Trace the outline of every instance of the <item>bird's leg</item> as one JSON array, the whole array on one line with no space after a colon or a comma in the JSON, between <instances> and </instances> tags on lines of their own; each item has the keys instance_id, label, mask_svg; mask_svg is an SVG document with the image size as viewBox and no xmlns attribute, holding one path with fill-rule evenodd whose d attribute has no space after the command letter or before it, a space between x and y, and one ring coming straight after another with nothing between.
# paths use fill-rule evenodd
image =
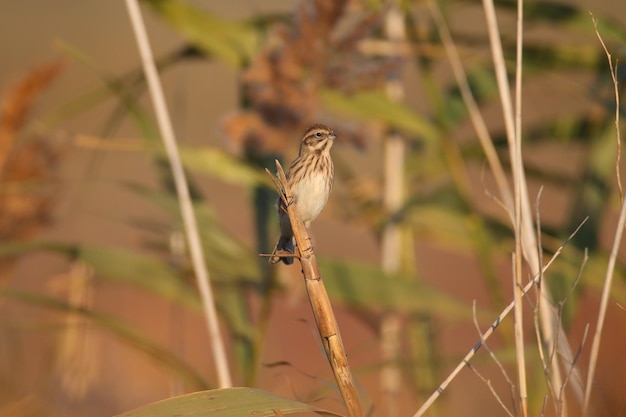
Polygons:
<instances>
[{"instance_id":1,"label":"bird's leg","mask_svg":"<svg viewBox=\"0 0 626 417\"><path fill-rule=\"evenodd\" d=\"M305 251L309 251L313 252L314 247L313 244L313 240L311 236L310 229L310 227L311 221L307 221L303 224L305 224L305 228L307 232L307 239L309 244Z\"/></svg>"}]
</instances>

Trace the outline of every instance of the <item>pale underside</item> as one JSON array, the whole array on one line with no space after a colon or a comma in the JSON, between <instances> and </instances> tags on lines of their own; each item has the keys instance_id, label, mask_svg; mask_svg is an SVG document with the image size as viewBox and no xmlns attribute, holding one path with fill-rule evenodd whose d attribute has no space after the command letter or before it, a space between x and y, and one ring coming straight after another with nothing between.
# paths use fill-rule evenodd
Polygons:
<instances>
[{"instance_id":1,"label":"pale underside","mask_svg":"<svg viewBox=\"0 0 626 417\"><path fill-rule=\"evenodd\" d=\"M307 224L317 218L328 201L330 184L321 172L306 177L292 185L292 192L295 197L297 207L302 220Z\"/></svg>"}]
</instances>

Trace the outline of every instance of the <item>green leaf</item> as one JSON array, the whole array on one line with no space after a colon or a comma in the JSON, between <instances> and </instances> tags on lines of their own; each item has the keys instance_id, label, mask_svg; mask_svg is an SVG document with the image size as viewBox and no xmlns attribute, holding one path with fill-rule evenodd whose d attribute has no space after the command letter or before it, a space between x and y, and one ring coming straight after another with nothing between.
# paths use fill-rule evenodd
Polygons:
<instances>
[{"instance_id":1,"label":"green leaf","mask_svg":"<svg viewBox=\"0 0 626 417\"><path fill-rule=\"evenodd\" d=\"M396 128L415 135L431 144L435 143L439 135L438 129L429 121L421 116L404 104L395 102L386 97L384 93L379 91L359 93L348 96L342 93L332 90L323 90L321 94L322 101L325 107L331 111L362 120L376 120L387 123Z\"/></svg>"},{"instance_id":2,"label":"green leaf","mask_svg":"<svg viewBox=\"0 0 626 417\"><path fill-rule=\"evenodd\" d=\"M450 208L450 204L446 206L441 202L438 204L430 204L418 205L411 207L407 219L407 223L411 225L415 233L423 239L432 242L437 242L445 245L450 248L456 248L460 250L467 251L473 250L476 243L467 231L468 218L470 215L461 211Z\"/></svg>"},{"instance_id":3,"label":"green leaf","mask_svg":"<svg viewBox=\"0 0 626 417\"><path fill-rule=\"evenodd\" d=\"M258 44L258 36L253 26L232 22L222 19L182 1L166 0L143 0L148 5L190 42L202 50L210 56L216 57L234 67L238 68L250 61Z\"/></svg>"},{"instance_id":4,"label":"green leaf","mask_svg":"<svg viewBox=\"0 0 626 417\"><path fill-rule=\"evenodd\" d=\"M132 119L140 130L144 138L154 140L160 137L157 127L149 114L138 104L136 99L124 77L116 77L110 76L102 71L94 61L85 53L69 44L61 43L60 48L71 57L94 71L105 86L105 91L99 89L96 91L84 96L81 100L70 103L62 113L56 116L62 118L61 114L70 115L78 110L84 110L89 107L100 102L103 98L107 98L107 90L115 96L124 110L128 112Z\"/></svg>"},{"instance_id":5,"label":"green leaf","mask_svg":"<svg viewBox=\"0 0 626 417\"><path fill-rule=\"evenodd\" d=\"M211 385L190 366L185 362L165 349L161 348L135 328L126 324L126 322L112 316L68 304L58 299L37 294L5 289L0 289L0 296L18 301L29 305L47 308L66 313L77 314L86 318L99 327L108 331L115 336L146 354L158 363L176 374L197 389L206 389Z\"/></svg>"},{"instance_id":6,"label":"green leaf","mask_svg":"<svg viewBox=\"0 0 626 417\"><path fill-rule=\"evenodd\" d=\"M212 284L217 292L216 303L221 316L228 324L231 331L239 336L252 337L253 331L248 317L242 312L238 303L226 301L235 296L242 296L242 285L254 285L260 282L261 277L257 255L232 236L223 230L210 207L201 201L193 205ZM177 202L173 196L137 185L128 184L129 188L155 205L163 209L176 219L179 219L179 210Z\"/></svg>"},{"instance_id":7,"label":"green leaf","mask_svg":"<svg viewBox=\"0 0 626 417\"><path fill-rule=\"evenodd\" d=\"M235 238L226 232L220 225L215 215L209 206L203 202L195 202L194 209L208 266L221 282L226 282L243 279L256 282L260 279L257 255ZM180 217L177 199L169 194L153 190L134 184L126 184L128 188L153 204L166 211L178 221Z\"/></svg>"},{"instance_id":8,"label":"green leaf","mask_svg":"<svg viewBox=\"0 0 626 417\"><path fill-rule=\"evenodd\" d=\"M179 147L182 160L185 166L192 170L218 179L233 184L246 186L250 187L264 185L273 187L272 183L268 176L264 172L259 169L255 169L223 151L216 148L204 147L186 147Z\"/></svg>"},{"instance_id":9,"label":"green leaf","mask_svg":"<svg viewBox=\"0 0 626 417\"><path fill-rule=\"evenodd\" d=\"M147 405L131 411L120 414L116 417L172 417L177 416L200 417L239 417L244 416L267 417L275 417L283 415L306 412L315 412L323 415L336 416L341 415L318 407L284 398L262 390L251 388L228 388L189 394L168 399Z\"/></svg>"},{"instance_id":10,"label":"green leaf","mask_svg":"<svg viewBox=\"0 0 626 417\"><path fill-rule=\"evenodd\" d=\"M449 296L416 279L400 275L387 275L378 267L361 263L354 263L338 261L319 261L319 265L328 293L333 299L351 306L368 310L381 309L391 311L416 313L426 311L442 315L449 319L467 320L472 318L472 307Z\"/></svg>"},{"instance_id":11,"label":"green leaf","mask_svg":"<svg viewBox=\"0 0 626 417\"><path fill-rule=\"evenodd\" d=\"M99 275L108 279L131 285L171 301L198 311L201 309L200 300L195 289L186 283L172 271L171 267L164 261L153 256L142 254L131 250L100 246L81 245L76 247L79 259L94 267Z\"/></svg>"},{"instance_id":12,"label":"green leaf","mask_svg":"<svg viewBox=\"0 0 626 417\"><path fill-rule=\"evenodd\" d=\"M56 252L73 259L77 259L88 264L93 267L100 278L131 285L146 291L170 301L197 311L201 309L200 300L195 289L186 283L175 274L167 263L155 257L124 249L93 245L77 245L43 241L35 241L28 243L12 243L0 245L0 258L23 255L40 250Z\"/></svg>"}]
</instances>

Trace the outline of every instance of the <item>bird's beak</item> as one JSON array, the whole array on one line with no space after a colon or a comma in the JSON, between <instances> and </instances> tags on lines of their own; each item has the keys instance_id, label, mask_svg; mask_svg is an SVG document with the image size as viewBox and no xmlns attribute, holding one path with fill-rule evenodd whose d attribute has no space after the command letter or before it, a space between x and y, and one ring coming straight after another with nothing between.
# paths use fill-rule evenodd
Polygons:
<instances>
[{"instance_id":1,"label":"bird's beak","mask_svg":"<svg viewBox=\"0 0 626 417\"><path fill-rule=\"evenodd\" d=\"M329 136L330 139L334 141L336 139L337 135L333 133L332 132Z\"/></svg>"}]
</instances>

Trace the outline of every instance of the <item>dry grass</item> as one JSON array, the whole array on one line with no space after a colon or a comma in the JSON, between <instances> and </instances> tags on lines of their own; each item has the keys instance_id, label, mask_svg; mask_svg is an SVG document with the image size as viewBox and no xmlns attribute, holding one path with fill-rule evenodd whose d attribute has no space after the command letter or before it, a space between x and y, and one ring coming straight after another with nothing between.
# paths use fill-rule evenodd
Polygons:
<instances>
[{"instance_id":1,"label":"dry grass","mask_svg":"<svg viewBox=\"0 0 626 417\"><path fill-rule=\"evenodd\" d=\"M589 415L590 400L602 331L618 252L626 219L626 204L619 175L620 147L619 110L619 92L616 73L612 59L597 29L597 21L593 20L598 38L607 56L615 93L616 109L615 121L618 151L616 161L617 183L622 204L606 274L597 323L592 345L586 384L582 383L578 366L578 360L587 339L588 325L574 354L569 346L561 325L561 310L568 297L557 306L553 305L547 286L542 285L543 275L567 243L580 230L581 224L560 247L546 265L542 266L541 229L538 208L536 212L536 234L529 232L533 224L523 166L521 136L522 85L521 81L522 55L523 1L518 1L517 53L515 87L515 107L512 103L495 11L492 0L484 0L483 5L487 19L495 71L500 93L511 160L514 189L511 193L483 120L471 92L458 54L439 10L434 2L429 2L430 9L435 20L463 98L478 136L499 186L504 208L508 211L515 235L515 251L512 257L514 288L513 300L502 312L487 331L483 333L479 330L480 339L451 373L415 414L416 417L424 415L435 400L465 366L469 367L488 387L497 401L508 415L528 416L525 361L528 347L524 343L522 322L523 306L525 298L532 306L529 291L535 287L534 323L540 359L542 363L549 392L545 397L542 415L546 413L546 403L552 398L556 415L568 416L568 408L574 408L566 400L565 391L569 384L573 383L572 391L582 410L582 415ZM486 341L511 310L515 310L515 327L516 359L518 378L516 401L519 405L519 410L511 411L497 394L490 381L483 377L469 362L479 348L486 345ZM522 267L524 257L534 275L531 281L524 285L522 278ZM578 276L570 292L577 286L587 259L586 253ZM565 377L561 377L561 371L557 359L560 354L563 358ZM499 366L513 390L513 386L496 357L489 351L493 359ZM584 385L584 400L581 394Z\"/></svg>"},{"instance_id":2,"label":"dry grass","mask_svg":"<svg viewBox=\"0 0 626 417\"><path fill-rule=\"evenodd\" d=\"M30 118L30 114L40 94L51 85L61 72L62 65L57 62L36 68L3 95L0 113L0 241L23 241L30 238L43 228L48 221L50 212L55 200L54 190L56 185L55 172L61 151L46 137L23 137L22 133ZM14 262L13 258L0 260L0 283L5 283Z\"/></svg>"}]
</instances>

